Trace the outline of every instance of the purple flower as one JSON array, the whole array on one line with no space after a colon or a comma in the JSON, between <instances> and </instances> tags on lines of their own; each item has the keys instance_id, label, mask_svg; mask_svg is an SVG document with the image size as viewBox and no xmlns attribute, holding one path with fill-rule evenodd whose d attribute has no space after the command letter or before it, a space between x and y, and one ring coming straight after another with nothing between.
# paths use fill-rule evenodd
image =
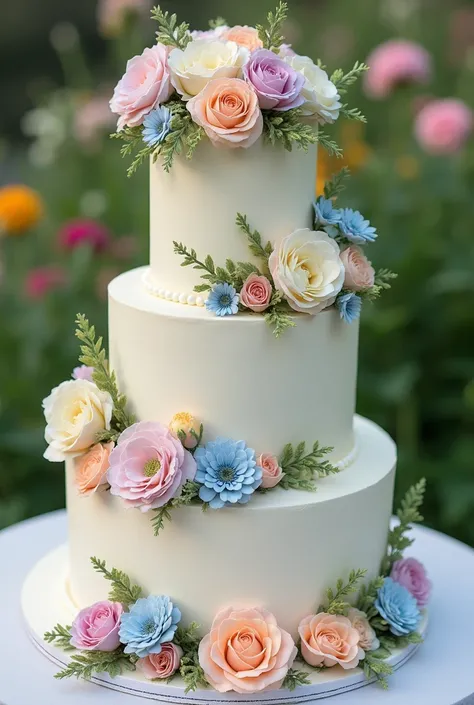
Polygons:
<instances>
[{"instance_id":1,"label":"purple flower","mask_svg":"<svg viewBox=\"0 0 474 705\"><path fill-rule=\"evenodd\" d=\"M78 379L87 380L91 382L93 381L93 376L94 368L84 365L74 368L72 375L73 379Z\"/></svg>"},{"instance_id":2,"label":"purple flower","mask_svg":"<svg viewBox=\"0 0 474 705\"><path fill-rule=\"evenodd\" d=\"M304 76L297 72L284 61L271 51L262 49L254 52L243 68L244 77L247 82L252 85L258 96L259 104L262 109L271 109L279 111L285 111L302 106L304 102L301 92L305 82Z\"/></svg>"},{"instance_id":3,"label":"purple flower","mask_svg":"<svg viewBox=\"0 0 474 705\"><path fill-rule=\"evenodd\" d=\"M113 651L120 645L119 632L120 624L124 609L120 603L105 600L94 604L80 611L73 622L71 629L71 645L80 650L93 651Z\"/></svg>"},{"instance_id":4,"label":"purple flower","mask_svg":"<svg viewBox=\"0 0 474 705\"><path fill-rule=\"evenodd\" d=\"M419 608L425 607L428 603L431 591L431 583L427 576L426 571L422 563L414 558L407 558L396 561L392 567L391 578L396 582L404 586L416 600Z\"/></svg>"}]
</instances>

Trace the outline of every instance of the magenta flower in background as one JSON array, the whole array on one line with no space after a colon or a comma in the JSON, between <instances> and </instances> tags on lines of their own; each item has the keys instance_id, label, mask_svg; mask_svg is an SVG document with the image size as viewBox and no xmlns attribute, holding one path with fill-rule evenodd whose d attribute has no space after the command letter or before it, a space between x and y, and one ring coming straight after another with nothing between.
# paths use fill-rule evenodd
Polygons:
<instances>
[{"instance_id":1,"label":"magenta flower in background","mask_svg":"<svg viewBox=\"0 0 474 705\"><path fill-rule=\"evenodd\" d=\"M406 558L395 562L392 568L391 575L392 580L404 586L416 600L419 608L425 607L428 603L430 596L432 586L423 564L414 558Z\"/></svg>"},{"instance_id":2,"label":"magenta flower in background","mask_svg":"<svg viewBox=\"0 0 474 705\"><path fill-rule=\"evenodd\" d=\"M49 265L47 266L39 267L31 270L27 273L24 285L24 290L26 295L29 299L36 300L43 298L48 293L53 290L63 288L67 283L67 272L59 266L55 265Z\"/></svg>"},{"instance_id":3,"label":"magenta flower in background","mask_svg":"<svg viewBox=\"0 0 474 705\"><path fill-rule=\"evenodd\" d=\"M388 41L375 48L366 61L370 68L364 77L364 90L369 97L376 99L382 99L388 97L397 86L403 84L427 84L431 78L432 70L432 62L430 54L420 45L410 41L401 39Z\"/></svg>"},{"instance_id":4,"label":"magenta flower in background","mask_svg":"<svg viewBox=\"0 0 474 705\"><path fill-rule=\"evenodd\" d=\"M473 125L473 111L461 100L451 98L431 101L420 110L415 120L415 135L420 145L427 153L435 155L451 154L457 152L463 147L472 131Z\"/></svg>"},{"instance_id":5,"label":"magenta flower in background","mask_svg":"<svg viewBox=\"0 0 474 705\"><path fill-rule=\"evenodd\" d=\"M95 604L80 611L74 621L71 628L71 645L80 650L97 651L114 651L120 644L119 634L120 620L124 610L122 604L106 600Z\"/></svg>"},{"instance_id":6,"label":"magenta flower in background","mask_svg":"<svg viewBox=\"0 0 474 705\"><path fill-rule=\"evenodd\" d=\"M91 382L93 381L92 377L93 377L94 368L85 365L81 365L73 369L72 377L75 379L79 379L86 380Z\"/></svg>"},{"instance_id":7,"label":"magenta flower in background","mask_svg":"<svg viewBox=\"0 0 474 705\"><path fill-rule=\"evenodd\" d=\"M107 227L92 219L82 218L78 218L66 222L61 228L58 234L58 240L61 246L67 249L73 249L84 244L89 244L97 252L101 252L108 248L111 240L111 234Z\"/></svg>"},{"instance_id":8,"label":"magenta flower in background","mask_svg":"<svg viewBox=\"0 0 474 705\"><path fill-rule=\"evenodd\" d=\"M252 54L249 61L243 67L244 78L255 90L258 96L259 104L262 109L271 109L279 111L285 111L299 107L305 102L301 93L305 80L304 76L292 68L282 59L269 50L261 49Z\"/></svg>"}]
</instances>

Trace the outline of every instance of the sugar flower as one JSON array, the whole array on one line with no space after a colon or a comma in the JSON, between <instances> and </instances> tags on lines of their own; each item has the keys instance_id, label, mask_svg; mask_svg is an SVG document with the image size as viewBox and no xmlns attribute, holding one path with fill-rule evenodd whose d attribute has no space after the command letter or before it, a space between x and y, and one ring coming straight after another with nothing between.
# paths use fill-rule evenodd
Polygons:
<instances>
[{"instance_id":1,"label":"sugar flower","mask_svg":"<svg viewBox=\"0 0 474 705\"><path fill-rule=\"evenodd\" d=\"M258 30L253 27L237 25L231 28L227 28L221 35L221 40L232 41L241 46L245 46L251 53L263 47L263 43L259 36Z\"/></svg>"},{"instance_id":2,"label":"sugar flower","mask_svg":"<svg viewBox=\"0 0 474 705\"><path fill-rule=\"evenodd\" d=\"M425 84L429 81L432 71L432 63L430 54L420 45L410 41L397 39L388 41L380 45L368 56L367 63L370 68L364 77L364 89L368 96L375 99L387 98L397 85L409 83Z\"/></svg>"},{"instance_id":3,"label":"sugar flower","mask_svg":"<svg viewBox=\"0 0 474 705\"><path fill-rule=\"evenodd\" d=\"M124 612L123 606L119 603L106 600L95 604L80 611L72 623L71 632L71 645L79 650L111 652L118 648L120 644L119 634L120 622Z\"/></svg>"},{"instance_id":4,"label":"sugar flower","mask_svg":"<svg viewBox=\"0 0 474 705\"><path fill-rule=\"evenodd\" d=\"M377 237L376 228L370 225L370 221L364 219L361 213L350 208L341 209L341 218L339 222L340 230L347 239L356 244L363 244L367 242L373 242Z\"/></svg>"},{"instance_id":5,"label":"sugar flower","mask_svg":"<svg viewBox=\"0 0 474 705\"><path fill-rule=\"evenodd\" d=\"M171 132L171 125L172 115L170 110L165 105L152 110L145 118L143 124L143 141L150 146L154 146L163 142L168 134Z\"/></svg>"},{"instance_id":6,"label":"sugar flower","mask_svg":"<svg viewBox=\"0 0 474 705\"><path fill-rule=\"evenodd\" d=\"M224 316L236 314L238 311L239 297L234 287L227 283L218 283L211 291L206 302L206 306L207 310L214 313L218 316Z\"/></svg>"},{"instance_id":7,"label":"sugar flower","mask_svg":"<svg viewBox=\"0 0 474 705\"><path fill-rule=\"evenodd\" d=\"M92 376L95 368L84 365L74 367L72 375L73 379L85 379L91 382L93 381Z\"/></svg>"},{"instance_id":8,"label":"sugar flower","mask_svg":"<svg viewBox=\"0 0 474 705\"><path fill-rule=\"evenodd\" d=\"M396 582L392 578L387 577L379 591L374 605L381 616L388 624L391 632L397 636L403 636L411 633L416 630L419 624L421 616L416 599L404 586Z\"/></svg>"},{"instance_id":9,"label":"sugar flower","mask_svg":"<svg viewBox=\"0 0 474 705\"><path fill-rule=\"evenodd\" d=\"M339 310L340 316L346 323L351 323L359 318L361 312L362 302L361 298L356 293L350 292L338 296L336 300L336 306Z\"/></svg>"},{"instance_id":10,"label":"sugar flower","mask_svg":"<svg viewBox=\"0 0 474 705\"><path fill-rule=\"evenodd\" d=\"M107 484L107 472L109 468L109 460L110 454L114 447L114 443L112 442L106 444L100 443L95 444L89 451L75 460L75 464L74 473L76 486L79 493L86 496L92 494L97 491L99 487Z\"/></svg>"},{"instance_id":11,"label":"sugar flower","mask_svg":"<svg viewBox=\"0 0 474 705\"><path fill-rule=\"evenodd\" d=\"M178 625L181 619L181 612L172 602L169 597L163 595L157 596L152 595L147 598L140 598L130 609L128 613L123 614L119 632L120 642L125 645L124 653L135 654L141 658L145 658L151 654L160 654L162 650L162 645L173 640Z\"/></svg>"},{"instance_id":12,"label":"sugar flower","mask_svg":"<svg viewBox=\"0 0 474 705\"><path fill-rule=\"evenodd\" d=\"M305 617L300 623L298 630L301 641L301 653L305 662L314 667L322 666L329 667L340 665L344 670L356 668L360 660L366 655L360 645L360 634L347 617L340 615L334 615L322 612L318 614Z\"/></svg>"},{"instance_id":13,"label":"sugar flower","mask_svg":"<svg viewBox=\"0 0 474 705\"><path fill-rule=\"evenodd\" d=\"M305 81L304 77L271 51L263 49L254 52L243 68L244 78L256 91L261 109L271 109L279 111L285 111L299 107L305 102L300 93Z\"/></svg>"},{"instance_id":14,"label":"sugar flower","mask_svg":"<svg viewBox=\"0 0 474 705\"><path fill-rule=\"evenodd\" d=\"M265 453L260 455L257 461L262 470L262 479L261 488L267 489L275 487L281 480L285 474L280 466L277 458L269 453Z\"/></svg>"},{"instance_id":15,"label":"sugar flower","mask_svg":"<svg viewBox=\"0 0 474 705\"><path fill-rule=\"evenodd\" d=\"M358 631L360 639L359 640L359 646L365 651L374 651L378 649L380 645L380 641L377 637L375 632L370 623L365 612L352 607L348 611L347 616L354 628Z\"/></svg>"},{"instance_id":16,"label":"sugar flower","mask_svg":"<svg viewBox=\"0 0 474 705\"><path fill-rule=\"evenodd\" d=\"M262 484L262 469L257 466L255 451L247 447L244 441L235 441L223 438L217 438L216 441L210 442L204 447L198 448L195 454L197 470L194 480L202 485L199 492L199 496L202 501L209 503L211 508L216 509L237 503L244 504L248 502L253 492Z\"/></svg>"},{"instance_id":17,"label":"sugar flower","mask_svg":"<svg viewBox=\"0 0 474 705\"><path fill-rule=\"evenodd\" d=\"M342 105L338 91L334 83L330 80L326 71L317 65L308 57L295 54L285 56L285 62L304 77L304 83L301 92L304 101L301 109L304 116L313 117L321 124L329 123L332 124L338 119Z\"/></svg>"},{"instance_id":18,"label":"sugar flower","mask_svg":"<svg viewBox=\"0 0 474 705\"><path fill-rule=\"evenodd\" d=\"M421 147L428 153L434 155L453 154L457 152L463 147L472 131L474 123L473 112L464 102L458 99L452 99L434 100L426 104L418 113L415 123L415 135Z\"/></svg>"},{"instance_id":19,"label":"sugar flower","mask_svg":"<svg viewBox=\"0 0 474 705\"><path fill-rule=\"evenodd\" d=\"M244 281L240 295L240 300L241 304L252 311L260 313L266 310L270 304L273 291L270 281L263 275L253 273Z\"/></svg>"},{"instance_id":20,"label":"sugar flower","mask_svg":"<svg viewBox=\"0 0 474 705\"><path fill-rule=\"evenodd\" d=\"M147 679L151 680L160 679L165 679L169 678L179 669L181 660L183 656L183 650L177 645L170 642L166 642L161 645L161 652L158 654L151 654L141 659L137 663L137 669L141 671Z\"/></svg>"},{"instance_id":21,"label":"sugar flower","mask_svg":"<svg viewBox=\"0 0 474 705\"><path fill-rule=\"evenodd\" d=\"M345 274L344 287L353 291L358 291L370 289L374 284L375 278L375 272L371 264L358 246L350 246L342 251L340 256L345 268Z\"/></svg>"},{"instance_id":22,"label":"sugar flower","mask_svg":"<svg viewBox=\"0 0 474 705\"><path fill-rule=\"evenodd\" d=\"M187 412L181 412L174 415L169 425L170 431L183 443L184 447L190 450L194 449L197 445L201 430L201 424L193 415Z\"/></svg>"},{"instance_id":23,"label":"sugar flower","mask_svg":"<svg viewBox=\"0 0 474 705\"><path fill-rule=\"evenodd\" d=\"M425 569L422 563L415 559L410 557L396 561L393 566L390 577L396 582L404 586L416 600L419 608L424 608L428 603L430 596L432 586Z\"/></svg>"},{"instance_id":24,"label":"sugar flower","mask_svg":"<svg viewBox=\"0 0 474 705\"><path fill-rule=\"evenodd\" d=\"M341 221L341 210L334 208L333 202L331 199L327 199L323 196L320 196L314 204L315 220L315 227L320 227L336 225Z\"/></svg>"}]
</instances>

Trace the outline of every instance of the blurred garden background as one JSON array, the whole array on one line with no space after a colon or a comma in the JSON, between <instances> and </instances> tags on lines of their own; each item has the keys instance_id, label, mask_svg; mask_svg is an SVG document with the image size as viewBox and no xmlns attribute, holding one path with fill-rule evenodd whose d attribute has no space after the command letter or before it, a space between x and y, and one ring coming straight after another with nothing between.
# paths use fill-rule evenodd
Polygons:
<instances>
[{"instance_id":1,"label":"blurred garden background","mask_svg":"<svg viewBox=\"0 0 474 705\"><path fill-rule=\"evenodd\" d=\"M340 121L332 130L346 150L339 163L320 154L317 190L331 173L347 163L354 175L344 197L347 205L355 205L377 226L380 236L371 249L374 262L400 273L393 287L376 305L363 307L357 410L385 427L399 443L397 498L423 474L429 480L425 514L428 524L474 545L474 286L474 145L468 135L474 100L474 3L458 0L291 0L286 35L296 52L322 58L329 68L350 68L356 59L372 61L374 81L351 88L351 105L358 105L368 117L368 126ZM73 321L78 310L87 314L101 331L106 331L106 285L113 275L148 261L148 188L146 168L129 180L116 143L107 139L115 124L107 103L128 58L154 40L148 0L17 0L2 8L0 31L1 93L0 138L0 527L64 506L63 465L45 462L41 401L58 382L69 377L78 357ZM172 0L161 3L197 28L205 27L209 17L224 16L229 24L260 22L275 3L271 0ZM402 38L412 44L385 44Z\"/></svg>"}]
</instances>

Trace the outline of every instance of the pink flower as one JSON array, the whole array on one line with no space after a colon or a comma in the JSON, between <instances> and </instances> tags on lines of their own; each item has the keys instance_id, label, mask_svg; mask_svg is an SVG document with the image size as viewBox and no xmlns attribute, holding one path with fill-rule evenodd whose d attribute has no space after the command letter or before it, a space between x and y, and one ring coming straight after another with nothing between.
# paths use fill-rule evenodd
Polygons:
<instances>
[{"instance_id":1,"label":"pink flower","mask_svg":"<svg viewBox=\"0 0 474 705\"><path fill-rule=\"evenodd\" d=\"M94 368L84 365L73 368L72 378L77 379L83 379L87 380L91 382L93 381L92 377L93 377Z\"/></svg>"},{"instance_id":2,"label":"pink flower","mask_svg":"<svg viewBox=\"0 0 474 705\"><path fill-rule=\"evenodd\" d=\"M463 146L471 133L473 125L473 112L462 100L452 99L444 99L442 100L434 100L423 107L417 115L415 125L415 134L418 141L425 151L434 155L451 154L460 150Z\"/></svg>"},{"instance_id":3,"label":"pink flower","mask_svg":"<svg viewBox=\"0 0 474 705\"><path fill-rule=\"evenodd\" d=\"M92 219L82 218L77 218L66 222L59 231L58 238L60 245L66 249L73 249L84 244L88 244L97 252L104 251L108 246L111 238L110 231L102 224Z\"/></svg>"},{"instance_id":4,"label":"pink flower","mask_svg":"<svg viewBox=\"0 0 474 705\"><path fill-rule=\"evenodd\" d=\"M406 558L395 562L392 568L390 577L396 582L404 586L415 598L419 608L425 607L428 603L430 597L432 585L428 577L424 565L414 558Z\"/></svg>"},{"instance_id":5,"label":"pink flower","mask_svg":"<svg viewBox=\"0 0 474 705\"><path fill-rule=\"evenodd\" d=\"M235 78L218 78L210 81L201 92L187 102L187 107L194 121L204 129L209 138L214 144L234 148L240 147L247 148L254 144L262 134L263 128L263 118L260 110L256 93L245 81Z\"/></svg>"},{"instance_id":6,"label":"pink flower","mask_svg":"<svg viewBox=\"0 0 474 705\"><path fill-rule=\"evenodd\" d=\"M106 600L95 604L80 611L73 622L71 629L71 645L80 650L97 651L113 651L120 645L119 634L120 620L124 610L120 603Z\"/></svg>"},{"instance_id":7,"label":"pink flower","mask_svg":"<svg viewBox=\"0 0 474 705\"><path fill-rule=\"evenodd\" d=\"M267 277L253 273L247 278L240 293L240 302L245 306L255 312L262 312L268 308L272 295L272 287Z\"/></svg>"},{"instance_id":8,"label":"pink flower","mask_svg":"<svg viewBox=\"0 0 474 705\"><path fill-rule=\"evenodd\" d=\"M79 105L75 112L74 121L74 131L76 139L84 145L89 146L94 145L101 134L110 129L114 122L114 118L110 110L108 97L104 96L98 95Z\"/></svg>"},{"instance_id":9,"label":"pink flower","mask_svg":"<svg viewBox=\"0 0 474 705\"><path fill-rule=\"evenodd\" d=\"M219 692L224 693L230 691L245 694L279 689L295 659L297 650L291 635L278 627L275 617L269 612L263 609L244 609L236 610L229 608L218 613L213 622L211 632L204 637L199 646L199 662L210 684Z\"/></svg>"},{"instance_id":10,"label":"pink flower","mask_svg":"<svg viewBox=\"0 0 474 705\"><path fill-rule=\"evenodd\" d=\"M340 252L340 258L344 265L345 271L344 287L354 291L358 291L370 288L374 285L375 276L375 272L371 264L363 253L361 249L355 246L351 246Z\"/></svg>"},{"instance_id":11,"label":"pink flower","mask_svg":"<svg viewBox=\"0 0 474 705\"><path fill-rule=\"evenodd\" d=\"M353 627L349 619L345 616L328 614L323 612L316 615L309 615L301 621L298 630L301 640L301 653L305 661L310 665L316 667L322 665L326 667L331 667L338 664L344 669L356 668L359 662L365 655L359 645L360 637L359 631Z\"/></svg>"},{"instance_id":12,"label":"pink flower","mask_svg":"<svg viewBox=\"0 0 474 705\"><path fill-rule=\"evenodd\" d=\"M67 281L67 275L65 270L58 266L51 265L33 269L28 272L25 282L25 292L27 297L34 300L41 299L52 290L66 287Z\"/></svg>"},{"instance_id":13,"label":"pink flower","mask_svg":"<svg viewBox=\"0 0 474 705\"><path fill-rule=\"evenodd\" d=\"M110 453L108 479L111 489L111 494L121 497L127 507L138 507L143 512L160 507L179 494L186 481L194 478L196 471L196 464L193 457L173 435L170 431L157 422L139 422L134 424L120 435L116 448Z\"/></svg>"},{"instance_id":14,"label":"pink flower","mask_svg":"<svg viewBox=\"0 0 474 705\"><path fill-rule=\"evenodd\" d=\"M426 84L430 80L432 69L430 54L421 46L408 40L390 40L378 46L369 56L367 60L370 70L364 75L364 89L368 96L375 99L382 99L387 97L397 85L408 83Z\"/></svg>"},{"instance_id":15,"label":"pink flower","mask_svg":"<svg viewBox=\"0 0 474 705\"><path fill-rule=\"evenodd\" d=\"M114 447L114 443L112 442L106 444L98 443L93 446L88 452L76 459L75 464L75 483L79 493L86 496L95 493L100 486L107 484L107 472L109 468L109 460L110 454Z\"/></svg>"},{"instance_id":16,"label":"pink flower","mask_svg":"<svg viewBox=\"0 0 474 705\"><path fill-rule=\"evenodd\" d=\"M245 47L252 52L263 47L263 43L259 36L258 30L253 27L237 25L226 30L220 37L222 41L233 41L239 45Z\"/></svg>"},{"instance_id":17,"label":"pink flower","mask_svg":"<svg viewBox=\"0 0 474 705\"><path fill-rule=\"evenodd\" d=\"M159 43L150 48L146 48L140 56L136 56L128 61L125 74L117 85L110 103L111 111L120 115L117 126L118 130L122 130L125 126L134 127L142 124L145 117L153 108L168 100L173 90L167 63L169 48Z\"/></svg>"},{"instance_id":18,"label":"pink flower","mask_svg":"<svg viewBox=\"0 0 474 705\"><path fill-rule=\"evenodd\" d=\"M151 4L150 0L99 0L97 17L100 31L105 37L113 37L120 33L122 29L128 14L146 14L149 10Z\"/></svg>"},{"instance_id":19,"label":"pink flower","mask_svg":"<svg viewBox=\"0 0 474 705\"><path fill-rule=\"evenodd\" d=\"M159 654L153 654L141 659L137 663L137 667L142 671L146 678L150 680L159 679L165 679L170 677L179 669L181 660L183 653L182 649L178 646L170 642L161 645L161 650Z\"/></svg>"},{"instance_id":20,"label":"pink flower","mask_svg":"<svg viewBox=\"0 0 474 705\"><path fill-rule=\"evenodd\" d=\"M278 459L272 455L267 453L261 455L258 459L257 463L262 469L263 473L261 487L264 488L273 488L280 482L284 474L278 463Z\"/></svg>"}]
</instances>

